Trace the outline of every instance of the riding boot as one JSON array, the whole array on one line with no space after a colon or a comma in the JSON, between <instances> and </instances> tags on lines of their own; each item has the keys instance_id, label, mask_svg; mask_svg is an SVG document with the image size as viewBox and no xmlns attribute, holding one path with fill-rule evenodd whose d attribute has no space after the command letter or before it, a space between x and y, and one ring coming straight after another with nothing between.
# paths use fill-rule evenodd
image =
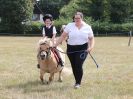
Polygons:
<instances>
[{"instance_id":1,"label":"riding boot","mask_svg":"<svg viewBox=\"0 0 133 99\"><path fill-rule=\"evenodd\" d=\"M64 63L60 57L59 58L59 63L61 66L62 68L64 65Z\"/></svg>"}]
</instances>

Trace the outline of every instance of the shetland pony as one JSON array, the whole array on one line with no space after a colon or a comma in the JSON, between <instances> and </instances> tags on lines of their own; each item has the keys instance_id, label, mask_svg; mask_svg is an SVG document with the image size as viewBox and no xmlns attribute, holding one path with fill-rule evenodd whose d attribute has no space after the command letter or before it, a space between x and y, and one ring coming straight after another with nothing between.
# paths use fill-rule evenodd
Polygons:
<instances>
[{"instance_id":1,"label":"shetland pony","mask_svg":"<svg viewBox=\"0 0 133 99\"><path fill-rule=\"evenodd\" d=\"M57 59L57 57L55 57L55 54L52 50L54 49L50 46L52 46L52 42L51 39L47 38L45 38L40 40L39 41L39 48L37 57L39 65L40 65L40 79L42 83L44 83L44 79L43 78L45 77L43 77L45 73L49 73L50 74L49 79L50 80L46 83L49 84L52 80L53 82L54 76L55 73L59 73L59 76L58 81L61 82L62 82L62 78L61 75L64 65L62 68L62 66L58 64ZM59 54L63 62L64 64L65 62L65 55L60 52L59 53ZM60 51L64 51L59 47L56 48Z\"/></svg>"}]
</instances>

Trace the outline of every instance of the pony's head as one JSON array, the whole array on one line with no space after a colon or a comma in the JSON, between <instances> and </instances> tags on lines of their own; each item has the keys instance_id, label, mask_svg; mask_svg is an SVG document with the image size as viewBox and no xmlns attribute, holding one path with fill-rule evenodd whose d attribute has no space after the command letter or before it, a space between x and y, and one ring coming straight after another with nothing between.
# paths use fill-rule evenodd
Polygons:
<instances>
[{"instance_id":1,"label":"pony's head","mask_svg":"<svg viewBox=\"0 0 133 99\"><path fill-rule=\"evenodd\" d=\"M49 57L50 53L50 48L52 45L52 41L48 38L44 38L40 40L39 40L40 54L41 58L44 59Z\"/></svg>"},{"instance_id":2,"label":"pony's head","mask_svg":"<svg viewBox=\"0 0 133 99\"><path fill-rule=\"evenodd\" d=\"M47 38L42 38L44 39L39 40L39 46L41 50L46 51L52 46L52 42L51 39Z\"/></svg>"}]
</instances>

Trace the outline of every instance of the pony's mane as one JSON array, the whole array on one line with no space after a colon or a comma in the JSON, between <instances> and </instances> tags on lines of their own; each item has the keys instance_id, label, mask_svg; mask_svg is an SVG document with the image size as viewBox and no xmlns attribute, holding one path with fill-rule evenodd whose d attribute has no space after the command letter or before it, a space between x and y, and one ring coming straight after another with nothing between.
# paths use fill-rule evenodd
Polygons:
<instances>
[{"instance_id":1,"label":"pony's mane","mask_svg":"<svg viewBox=\"0 0 133 99\"><path fill-rule=\"evenodd\" d=\"M40 45L44 43L45 43L51 46L52 44L52 42L50 38L43 38L39 40L38 44Z\"/></svg>"}]
</instances>

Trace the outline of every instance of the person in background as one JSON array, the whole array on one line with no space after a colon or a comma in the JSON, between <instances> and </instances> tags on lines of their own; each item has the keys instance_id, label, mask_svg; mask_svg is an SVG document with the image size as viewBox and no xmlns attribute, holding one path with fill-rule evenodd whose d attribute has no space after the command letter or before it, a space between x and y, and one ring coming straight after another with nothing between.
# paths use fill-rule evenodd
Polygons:
<instances>
[{"instance_id":1,"label":"person in background","mask_svg":"<svg viewBox=\"0 0 133 99\"><path fill-rule=\"evenodd\" d=\"M83 64L88 54L89 53L91 52L94 46L94 37L93 32L91 26L84 22L83 19L83 14L81 12L77 12L77 14L76 12L73 18L74 21L66 25L66 26L63 33L62 34L56 42L55 45L52 45L55 47L59 45L66 37L69 37L67 43L67 54L70 61L71 65L75 80L74 88L80 88L81 84L81 82L83 74ZM84 55L84 57L80 57L83 55Z\"/></svg>"}]
</instances>

